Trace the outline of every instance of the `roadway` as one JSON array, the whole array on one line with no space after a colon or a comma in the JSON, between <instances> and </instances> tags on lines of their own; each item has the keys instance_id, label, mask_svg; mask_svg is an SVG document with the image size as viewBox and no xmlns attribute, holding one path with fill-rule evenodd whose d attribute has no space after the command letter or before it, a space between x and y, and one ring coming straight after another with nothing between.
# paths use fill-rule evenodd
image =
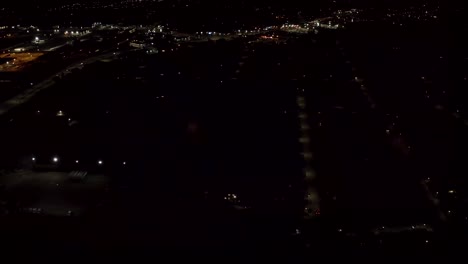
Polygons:
<instances>
[{"instance_id":1,"label":"roadway","mask_svg":"<svg viewBox=\"0 0 468 264\"><path fill-rule=\"evenodd\" d=\"M4 102L0 103L0 116L5 114L12 109L27 102L32 99L35 95L44 90L50 87L55 83L53 79L58 76L65 76L69 74L72 70L77 69L83 69L84 65L91 64L98 61L106 59L115 59L121 52L109 52L102 54L96 56L85 59L67 67L59 72L56 73L39 83L34 85L15 96Z\"/></svg>"}]
</instances>

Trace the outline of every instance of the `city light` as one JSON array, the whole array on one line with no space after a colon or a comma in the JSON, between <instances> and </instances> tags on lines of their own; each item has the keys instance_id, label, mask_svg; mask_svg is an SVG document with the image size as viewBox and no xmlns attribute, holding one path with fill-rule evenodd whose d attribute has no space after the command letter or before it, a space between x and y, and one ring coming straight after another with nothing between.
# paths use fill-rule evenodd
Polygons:
<instances>
[{"instance_id":1,"label":"city light","mask_svg":"<svg viewBox=\"0 0 468 264\"><path fill-rule=\"evenodd\" d=\"M20 16L4 23L10 25L15 21L30 21L35 25L0 26L0 38L15 45L0 52L0 71L19 71L0 80L8 86L21 88L0 106L2 121L7 129L5 156L12 155L4 163L10 167L22 166L25 172L18 171L21 182L32 179L34 184L46 184L37 199L49 215L49 198L57 198L59 209L52 200L52 210L71 215L97 207L103 199L86 200L95 193L93 185L97 181L98 192L114 180L104 172L138 173L140 161L131 159L132 166L127 167L126 154L110 159L107 143L111 141L122 154L146 143L139 136L164 146L146 163L163 159L169 164L180 164L190 174L201 174L210 160L217 160L226 167L239 163L241 168L226 173L218 166L206 173L228 174L227 179L210 177L188 189L195 194L205 193L205 199L215 201L221 209L230 204L236 209L251 207L255 214L264 206L305 208L305 217L310 218L320 214L320 206L333 207L333 211L324 210L324 218L336 215L352 214L330 225L332 239L358 244L364 250L386 251L386 239L379 234L395 233L403 243L409 230L417 231L416 246L431 249L440 243L420 231L432 231L432 218L446 225L457 224L468 217L458 204L468 199L459 185L446 185L451 179L439 183L435 177L414 181L415 194L423 193L424 200L412 195L397 199L395 205L434 203L435 215L427 220L427 228L406 214L382 222L350 208L375 208L386 212L391 199L377 193L386 188L384 184L367 189L373 174L392 174L412 175L406 167L425 166L431 175L433 167L444 169L447 165L428 164L438 149L423 153L433 143L417 136L437 133L441 124L468 125L463 99L451 101L455 89L445 87L443 70L449 56L437 42L442 30L415 42L417 30L425 28L417 20L441 14L415 7L408 9L336 9L342 4L330 5L313 12L285 6L244 6L252 18L242 14L223 18L224 11L207 13L210 18L171 19L166 26L154 25L159 13L153 9L161 0L85 1L93 3L63 4L52 8L37 6L37 12L45 12L51 17L39 22L15 11ZM85 202L64 203L56 192L65 192L71 184L75 194L83 186ZM148 24L121 23L138 10L146 10ZM404 187L405 193L412 193L411 177L399 177L392 185ZM206 122L208 132L196 137L185 135L184 131L196 132L198 122ZM288 223L278 228L290 234L301 234L301 230ZM57 179L83 179L88 171L93 174L89 181L70 183ZM354 228L353 214L366 222L365 229ZM444 146L452 143L450 138L438 137L433 145ZM241 183L252 182L248 175L258 173L266 175L249 185ZM165 198L169 205L180 203L177 194ZM468 72L456 75L456 85L461 85ZM321 184L321 174L334 176L325 185ZM216 153L207 158L203 154L205 145ZM300 238L301 246L313 249L314 244ZM105 25L94 21L96 15L107 17ZM216 147L217 141L229 141L228 147ZM381 41L379 34L387 29L391 32ZM105 166L95 155L104 156L108 162ZM186 148L190 152L181 159L178 154ZM147 193L157 191L158 187L148 186ZM186 4L173 3L174 11ZM424 122L422 129L416 119L421 116ZM421 115L413 114L413 109L423 109ZM441 127L444 135L454 129ZM430 43L424 49L414 43ZM85 157L84 164L73 156ZM37 25L49 25L39 32ZM83 13L93 14L83 21ZM399 122L395 112L405 117ZM187 13L195 13L201 8L196 7ZM82 69L85 62L94 67ZM35 210L20 203L22 209ZM29 63L40 56L39 63ZM201 158L195 150L201 147ZM175 184L168 192L178 190ZM223 120L214 119L216 112ZM416 85L417 90L404 89ZM279 141L277 148L270 141ZM258 18L250 12L254 8ZM217 30L225 33L199 30Z\"/></svg>"}]
</instances>

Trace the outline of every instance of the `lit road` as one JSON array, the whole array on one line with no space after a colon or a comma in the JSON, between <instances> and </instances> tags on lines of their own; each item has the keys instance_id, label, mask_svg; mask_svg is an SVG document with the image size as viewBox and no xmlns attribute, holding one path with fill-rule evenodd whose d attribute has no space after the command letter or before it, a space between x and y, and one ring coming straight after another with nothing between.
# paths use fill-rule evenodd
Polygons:
<instances>
[{"instance_id":1,"label":"lit road","mask_svg":"<svg viewBox=\"0 0 468 264\"><path fill-rule=\"evenodd\" d=\"M109 59L114 59L121 53L117 52L111 52L103 54L97 56L85 59L74 64L61 71L54 74L40 83L36 84L10 99L4 102L0 103L0 115L3 115L13 108L20 105L25 103L32 99L35 95L43 90L48 88L52 86L55 82L52 80L57 76L64 76L70 73L75 69L81 69L84 65L91 64L100 60Z\"/></svg>"},{"instance_id":2,"label":"lit road","mask_svg":"<svg viewBox=\"0 0 468 264\"><path fill-rule=\"evenodd\" d=\"M393 147L399 151L403 158L408 158L411 154L411 146L407 142L403 134L395 125L398 119L398 114L387 124L386 134L388 135ZM437 212L441 222L445 222L447 218L440 206L440 201L434 196L429 188L426 180L422 180L420 184L425 193L428 200L433 206ZM371 110L375 110L377 105L375 101L365 85L364 80L356 76L352 81L358 83L360 86L360 90L362 94L367 100L369 104ZM464 121L463 118L457 113L451 113L457 119L461 119L468 126L468 120ZM435 108L440 111L445 111L444 107L438 104ZM355 70L353 70L353 74L355 74ZM412 229L416 228L413 225ZM390 231L394 233L394 230ZM424 224L424 228L426 227Z\"/></svg>"}]
</instances>

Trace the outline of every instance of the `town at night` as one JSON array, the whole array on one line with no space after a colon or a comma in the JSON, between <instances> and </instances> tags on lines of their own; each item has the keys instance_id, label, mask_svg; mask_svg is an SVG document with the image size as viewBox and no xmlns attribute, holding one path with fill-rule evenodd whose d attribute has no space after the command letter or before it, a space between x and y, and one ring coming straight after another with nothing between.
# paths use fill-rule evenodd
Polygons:
<instances>
[{"instance_id":1,"label":"town at night","mask_svg":"<svg viewBox=\"0 0 468 264\"><path fill-rule=\"evenodd\" d=\"M369 259L381 261L390 257L414 256L423 261L446 256L464 256L464 246L468 244L468 120L468 42L464 36L468 31L465 2L449 4L439 0L322 0L316 1L218 0L20 0L2 4L0 10L0 243L5 254L14 259L61 259L65 261L103 257L109 260L139 262L147 259L174 262L199 262L260 263L264 262L303 263Z\"/></svg>"}]
</instances>

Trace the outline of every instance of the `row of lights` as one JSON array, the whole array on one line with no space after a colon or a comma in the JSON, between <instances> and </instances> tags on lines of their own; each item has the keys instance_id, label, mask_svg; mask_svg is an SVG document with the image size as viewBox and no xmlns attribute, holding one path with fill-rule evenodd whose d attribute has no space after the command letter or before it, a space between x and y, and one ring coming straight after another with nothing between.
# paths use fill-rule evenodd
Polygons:
<instances>
[{"instance_id":1,"label":"row of lights","mask_svg":"<svg viewBox=\"0 0 468 264\"><path fill-rule=\"evenodd\" d=\"M51 158L53 163L58 163L60 159L58 158L60 157L55 156ZM98 160L97 163L98 165L102 165L104 164L103 160ZM32 157L31 161L32 160L34 162L36 161L36 157ZM124 162L123 160L122 165L126 165L127 164L125 160ZM78 164L79 164L79 160L75 160L75 163Z\"/></svg>"},{"instance_id":2,"label":"row of lights","mask_svg":"<svg viewBox=\"0 0 468 264\"><path fill-rule=\"evenodd\" d=\"M91 32L88 30L84 31L81 32L77 31L75 32L76 31L72 31L68 32L70 31L65 31L64 34L66 35L70 34L73 35L77 34L75 35L89 33Z\"/></svg>"}]
</instances>

